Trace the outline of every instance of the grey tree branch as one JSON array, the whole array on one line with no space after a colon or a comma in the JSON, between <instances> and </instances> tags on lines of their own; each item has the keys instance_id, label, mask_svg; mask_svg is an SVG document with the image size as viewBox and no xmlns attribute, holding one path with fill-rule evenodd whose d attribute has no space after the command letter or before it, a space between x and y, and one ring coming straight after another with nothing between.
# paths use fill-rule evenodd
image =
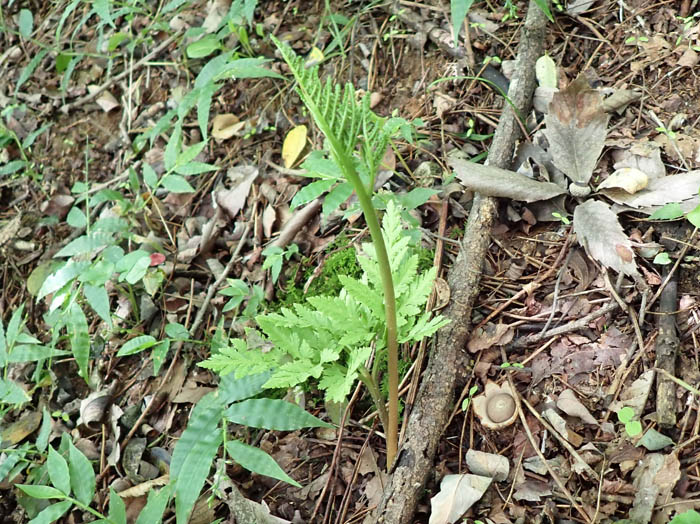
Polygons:
<instances>
[{"instance_id":1,"label":"grey tree branch","mask_svg":"<svg viewBox=\"0 0 700 524\"><path fill-rule=\"evenodd\" d=\"M416 507L433 466L434 457L441 434L450 412L456 379L457 364L470 333L471 312L477 294L485 254L489 244L489 233L496 214L496 200L476 194L458 257L448 276L452 300L445 313L452 322L439 332L436 350L431 354L413 410L409 416L405 441L399 451L395 468L385 489L383 498L375 512L366 522L400 524L412 522ZM535 85L535 61L544 53L544 38L547 19L540 9L531 0L521 38L516 68L517 74L510 84L509 97L520 114L528 114ZM513 108L507 104L501 115L489 153L488 164L503 168L510 168L516 139L520 137L520 126Z\"/></svg>"}]
</instances>

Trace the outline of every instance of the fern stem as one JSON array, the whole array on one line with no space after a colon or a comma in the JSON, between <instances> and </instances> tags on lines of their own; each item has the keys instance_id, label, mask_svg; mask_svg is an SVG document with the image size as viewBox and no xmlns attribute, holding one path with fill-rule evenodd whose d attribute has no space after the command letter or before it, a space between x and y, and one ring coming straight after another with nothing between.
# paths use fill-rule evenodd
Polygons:
<instances>
[{"instance_id":1,"label":"fern stem","mask_svg":"<svg viewBox=\"0 0 700 524\"><path fill-rule=\"evenodd\" d=\"M372 118L368 100L357 106L355 92L351 85L347 83L341 95L339 88L333 89L330 78L319 92L318 66L307 69L300 58L288 47L272 37L273 41L282 54L297 82L298 92L318 127L325 136L329 145L330 154L345 178L353 187L356 193L375 248L384 295L385 316L388 358L388 414L384 423L387 443L387 469L391 469L398 447L398 347L395 291L388 254L376 211L372 203L373 182L378 162L373 161L372 144L365 144L369 149L366 163L370 184L366 187L356 168L353 155L357 139L356 133L363 131L367 143L376 136L367 121ZM341 127L336 128L337 104L342 104ZM383 152L387 143L380 143L379 151ZM378 409L383 402L374 399Z\"/></svg>"},{"instance_id":2,"label":"fern stem","mask_svg":"<svg viewBox=\"0 0 700 524\"><path fill-rule=\"evenodd\" d=\"M362 366L358 370L359 378L367 389L377 409L378 415L383 428L388 428L388 415L384 398L375 379L366 367Z\"/></svg>"}]
</instances>

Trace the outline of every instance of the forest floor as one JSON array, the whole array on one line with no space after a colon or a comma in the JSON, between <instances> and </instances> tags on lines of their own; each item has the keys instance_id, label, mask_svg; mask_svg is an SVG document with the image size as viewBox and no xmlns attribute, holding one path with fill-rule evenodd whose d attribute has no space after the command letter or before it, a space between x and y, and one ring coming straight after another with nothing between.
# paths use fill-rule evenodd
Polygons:
<instances>
[{"instance_id":1,"label":"forest floor","mask_svg":"<svg viewBox=\"0 0 700 524\"><path fill-rule=\"evenodd\" d=\"M421 267L437 266L438 280L431 303L436 314L449 302L448 272L459 252L473 197L448 162L456 152L483 164L503 107L527 9L523 2L474 2L454 48L449 1L325 2L272 1L76 2L2 2L0 48L0 370L0 522L28 522L53 501L56 514L35 522L88 522L86 505L119 521L111 501L120 492L128 522L135 522L149 495L168 483L170 458L196 403L217 387L219 375L196 365L214 352L223 329L234 338L254 326L254 316L318 295L339 293L338 274L361 275L355 254L370 237L360 212L343 213L355 203L350 193L330 192L336 202L321 209L321 192L310 195L302 161L325 144L270 37L274 35L320 65L321 74L368 95L375 113L418 122L416 140L398 138L383 158L380 186L409 208L413 230L422 233ZM576 241L587 234L571 223L576 198L563 196L555 217L533 203L501 198L471 319L472 335L458 365L453 407L413 522L668 522L677 514L700 508L700 343L696 332L700 322L700 241L688 220L653 220L629 207L615 210L630 244L602 246L636 268L621 279L599 252ZM590 91L607 98L623 92L630 98L610 111L603 148L590 181L594 189L619 167L632 165L658 178L700 170L700 8L697 1L582 2L557 10L547 27L545 50L555 65L554 84L562 91L581 75ZM228 423L229 436L266 451L299 486L247 471L234 461L215 460L190 522L235 522L231 491L268 508L266 522L370 523L387 479L384 432L367 391L354 388L342 430L313 379L300 388L274 392L335 426L273 432ZM68 440L92 463L97 486L83 507L29 496L16 485L59 485L60 453L74 466ZM519 401L512 424L489 426L476 406L488 383L515 387ZM544 178L546 167L525 151L543 125L547 93L524 119L516 171ZM402 410L410 409L431 342L401 348ZM114 219L105 242L75 247L100 219ZM204 74L223 63L234 64L229 74L213 81ZM482 490L469 473L493 477ZM197 143L194 158L181 159ZM174 521L174 502L164 516Z\"/></svg>"}]
</instances>

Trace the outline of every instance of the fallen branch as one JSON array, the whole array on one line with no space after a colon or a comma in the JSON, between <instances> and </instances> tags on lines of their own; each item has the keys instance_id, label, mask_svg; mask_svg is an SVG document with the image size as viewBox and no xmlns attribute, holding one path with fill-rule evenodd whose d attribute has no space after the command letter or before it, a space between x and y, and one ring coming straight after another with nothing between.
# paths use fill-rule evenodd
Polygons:
<instances>
[{"instance_id":1,"label":"fallen branch","mask_svg":"<svg viewBox=\"0 0 700 524\"><path fill-rule=\"evenodd\" d=\"M429 475L433 470L434 455L452 404L458 359L471 331L470 321L472 308L477 294L485 254L489 244L489 233L497 212L495 199L476 194L458 257L448 276L451 293L451 302L444 314L453 321L438 333L437 347L430 357L415 404L407 425L405 441L399 451L394 469L379 506L369 521L396 524L412 522L414 513ZM510 84L509 97L520 114L528 114L535 85L535 61L543 54L546 17L534 2L530 3L518 52L516 76ZM511 105L506 105L501 115L488 157L488 164L503 168L510 168L516 140L520 137L520 128L516 114Z\"/></svg>"}]
</instances>

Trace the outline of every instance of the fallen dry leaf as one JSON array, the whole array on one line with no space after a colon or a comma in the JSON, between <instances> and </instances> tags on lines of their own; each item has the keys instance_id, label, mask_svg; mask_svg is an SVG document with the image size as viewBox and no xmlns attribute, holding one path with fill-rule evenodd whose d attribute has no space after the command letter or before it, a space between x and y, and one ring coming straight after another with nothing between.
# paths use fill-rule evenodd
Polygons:
<instances>
[{"instance_id":1,"label":"fallen dry leaf","mask_svg":"<svg viewBox=\"0 0 700 524\"><path fill-rule=\"evenodd\" d=\"M285 168L291 168L296 163L306 145L307 133L307 127L304 125L300 125L291 129L286 136L282 148L282 156Z\"/></svg>"}]
</instances>

